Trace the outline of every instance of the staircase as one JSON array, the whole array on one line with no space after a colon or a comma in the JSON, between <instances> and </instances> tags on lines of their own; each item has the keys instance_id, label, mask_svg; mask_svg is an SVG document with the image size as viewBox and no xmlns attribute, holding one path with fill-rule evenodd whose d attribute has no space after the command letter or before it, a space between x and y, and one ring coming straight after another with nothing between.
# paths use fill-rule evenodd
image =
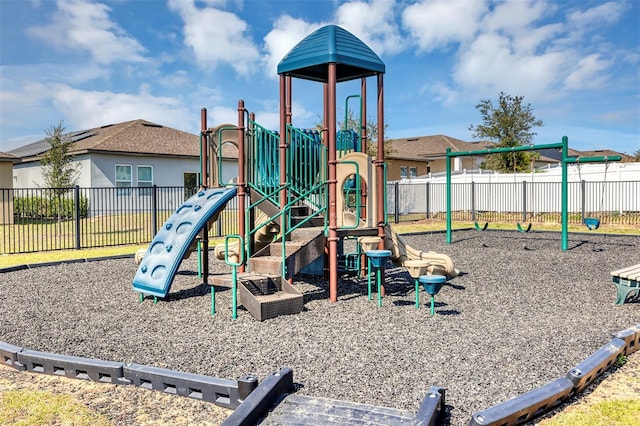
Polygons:
<instances>
[{"instance_id":1,"label":"staircase","mask_svg":"<svg viewBox=\"0 0 640 426\"><path fill-rule=\"evenodd\" d=\"M278 239L272 242L251 256L247 263L246 272L237 274L238 292L238 300L257 320L261 321L279 316L298 313L303 310L303 295L282 276L283 267L282 240ZM323 219L319 217L310 219L299 228L294 230L285 238L285 270L288 277L292 277L318 258L323 255L325 246L324 225ZM297 224L307 219L307 206L297 206L292 209L292 224ZM272 218L280 210L274 205L265 200L261 209ZM212 277L214 285L231 286L231 275Z\"/></svg>"}]
</instances>

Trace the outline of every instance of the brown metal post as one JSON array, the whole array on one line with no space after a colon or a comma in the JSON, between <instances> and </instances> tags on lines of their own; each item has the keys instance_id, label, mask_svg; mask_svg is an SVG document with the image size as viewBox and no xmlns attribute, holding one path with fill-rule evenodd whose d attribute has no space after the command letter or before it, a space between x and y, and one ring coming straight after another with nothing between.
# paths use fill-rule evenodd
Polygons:
<instances>
[{"instance_id":1,"label":"brown metal post","mask_svg":"<svg viewBox=\"0 0 640 426\"><path fill-rule=\"evenodd\" d=\"M329 145L328 136L328 85L325 81L322 86L323 93L322 126L322 130L321 139L324 146L327 147L327 153L328 151L328 143ZM330 268L329 255L329 240L325 238L324 257L323 267L324 277L325 280L329 281L329 272ZM328 181L328 174L325 174L324 179ZM328 198L324 200L328 203ZM328 187L326 190L328 196ZM327 208L327 216L328 214L328 206Z\"/></svg>"},{"instance_id":2,"label":"brown metal post","mask_svg":"<svg viewBox=\"0 0 640 426\"><path fill-rule=\"evenodd\" d=\"M238 179L237 183L238 189L237 195L238 199L238 211L237 215L238 219L238 230L239 234L243 239L246 237L245 222L244 218L246 193L245 168L245 121L244 123L245 106L243 100L238 100L238 135L237 139L238 145ZM246 258L239 268L240 273L245 271ZM245 250L242 246L241 250Z\"/></svg>"},{"instance_id":3,"label":"brown metal post","mask_svg":"<svg viewBox=\"0 0 640 426\"><path fill-rule=\"evenodd\" d=\"M201 136L200 141L201 159L200 157L201 165L201 174L200 181L201 186L205 187L209 187L208 170L208 146L207 117L207 112L206 108L201 108Z\"/></svg>"},{"instance_id":4,"label":"brown metal post","mask_svg":"<svg viewBox=\"0 0 640 426\"><path fill-rule=\"evenodd\" d=\"M338 265L337 260L338 253L337 218L336 204L337 200L337 181L336 140L336 84L337 80L336 73L336 63L328 63L328 115L327 119L328 123L328 160L329 174L328 179L329 205L329 236L328 240L329 246L329 293L331 302L337 302Z\"/></svg>"},{"instance_id":5,"label":"brown metal post","mask_svg":"<svg viewBox=\"0 0 640 426\"><path fill-rule=\"evenodd\" d=\"M279 177L281 189L279 195L280 211L284 211L287 203L287 191L285 186L287 182L286 167L287 141L287 134L286 127L289 119L290 111L290 106L288 103L290 87L290 78L284 75L280 75L280 132L279 155ZM283 240L285 235L287 219L285 214L280 215L280 233Z\"/></svg>"},{"instance_id":6,"label":"brown metal post","mask_svg":"<svg viewBox=\"0 0 640 426\"><path fill-rule=\"evenodd\" d=\"M208 187L208 171L207 173L208 163L207 157L208 151L207 112L206 108L202 108L201 111L201 148L200 146L201 154L200 162L201 161L201 189ZM208 241L209 221L206 221L201 231L200 241L202 245L201 258L203 284L208 285L209 268L208 247L209 239Z\"/></svg>"},{"instance_id":7,"label":"brown metal post","mask_svg":"<svg viewBox=\"0 0 640 426\"><path fill-rule=\"evenodd\" d=\"M378 90L377 115L377 143L376 170L377 181L378 187L376 188L377 192L377 216L378 236L382 238L379 248L384 249L384 239L385 233L384 226L386 213L384 208L385 204L384 195L385 195L384 166L385 161L384 154L384 101L383 74L377 74Z\"/></svg>"},{"instance_id":8,"label":"brown metal post","mask_svg":"<svg viewBox=\"0 0 640 426\"><path fill-rule=\"evenodd\" d=\"M362 107L361 128L361 143L360 152L365 153L367 152L368 133L367 130L367 113L366 115L367 97L366 99L367 90L366 77L361 78L361 103Z\"/></svg>"}]
</instances>

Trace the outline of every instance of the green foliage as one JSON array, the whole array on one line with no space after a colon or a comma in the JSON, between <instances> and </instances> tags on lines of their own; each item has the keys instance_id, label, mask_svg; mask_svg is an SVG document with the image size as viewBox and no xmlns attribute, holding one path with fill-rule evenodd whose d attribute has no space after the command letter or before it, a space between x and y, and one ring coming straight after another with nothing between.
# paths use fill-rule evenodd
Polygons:
<instances>
[{"instance_id":1,"label":"green foliage","mask_svg":"<svg viewBox=\"0 0 640 426\"><path fill-rule=\"evenodd\" d=\"M614 364L616 368L619 368L626 364L628 360L628 358L626 355L622 354L620 354L617 358L615 364Z\"/></svg>"},{"instance_id":2,"label":"green foliage","mask_svg":"<svg viewBox=\"0 0 640 426\"><path fill-rule=\"evenodd\" d=\"M378 123L369 116L365 124L367 139L367 154L371 156L377 156L377 150ZM352 129L359 133L361 129L360 118L355 116L353 111L349 110L347 114L347 121L345 126L344 120L338 122L338 129ZM390 140L385 137L384 142L384 154L386 158L394 152L393 147ZM383 134L387 133L388 124L384 123Z\"/></svg>"},{"instance_id":3,"label":"green foliage","mask_svg":"<svg viewBox=\"0 0 640 426\"><path fill-rule=\"evenodd\" d=\"M29 219L73 219L75 214L75 206L73 198L61 196L52 191L46 196L40 196L18 197L14 197L14 216L18 218ZM88 198L81 196L79 201L80 203L80 218L86 218L88 214Z\"/></svg>"},{"instance_id":4,"label":"green foliage","mask_svg":"<svg viewBox=\"0 0 640 426\"><path fill-rule=\"evenodd\" d=\"M469 126L469 130L473 132L473 138L486 139L494 141L497 147L513 147L532 144L533 137L537 134L531 130L544 125L543 121L536 119L532 112L530 104L523 105L524 96L513 97L500 91L497 107L489 100L483 100L475 107L481 113L482 124L475 126ZM484 168L506 172L524 172L529 171L535 158L535 154L524 152L506 153L488 155Z\"/></svg>"},{"instance_id":5,"label":"green foliage","mask_svg":"<svg viewBox=\"0 0 640 426\"><path fill-rule=\"evenodd\" d=\"M603 425L612 426L624 426L640 424L640 400L637 399L633 400L611 400L599 402L592 405L561 413L549 420L545 425L550 426L599 426Z\"/></svg>"},{"instance_id":6,"label":"green foliage","mask_svg":"<svg viewBox=\"0 0 640 426\"><path fill-rule=\"evenodd\" d=\"M65 129L62 121L56 126L52 126L46 130L46 142L50 145L50 149L43 154L40 163L42 167L42 172L46 188L56 188L56 192L65 192L70 188L74 186L78 177L79 167L75 162L74 156L68 154L74 144L68 136L64 134Z\"/></svg>"},{"instance_id":7,"label":"green foliage","mask_svg":"<svg viewBox=\"0 0 640 426\"><path fill-rule=\"evenodd\" d=\"M367 149L366 153L370 156L376 156L377 152L377 146L378 124L370 116L365 125L366 126L367 142ZM353 130L360 134L361 130L360 118L355 116L353 111L349 110L347 114L346 125L344 120L337 122L337 130ZM394 152L393 147L390 140L385 137L384 144L384 154L386 158ZM316 129L321 132L323 127L322 125L322 121L319 116L319 120L315 125ZM386 135L388 124L385 122L383 133Z\"/></svg>"},{"instance_id":8,"label":"green foliage","mask_svg":"<svg viewBox=\"0 0 640 426\"><path fill-rule=\"evenodd\" d=\"M634 161L639 162L640 162L640 149L639 149L632 154Z\"/></svg>"},{"instance_id":9,"label":"green foliage","mask_svg":"<svg viewBox=\"0 0 640 426\"><path fill-rule=\"evenodd\" d=\"M17 390L3 392L0 398L0 424L25 425L84 425L98 426L111 424L108 418L89 409L76 400L69 396L42 391Z\"/></svg>"}]
</instances>

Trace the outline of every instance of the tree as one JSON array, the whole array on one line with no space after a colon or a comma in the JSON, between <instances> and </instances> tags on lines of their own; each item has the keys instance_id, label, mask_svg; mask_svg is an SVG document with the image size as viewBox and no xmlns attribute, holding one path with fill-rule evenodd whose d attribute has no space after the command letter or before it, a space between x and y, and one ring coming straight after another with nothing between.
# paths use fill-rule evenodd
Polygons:
<instances>
[{"instance_id":1,"label":"tree","mask_svg":"<svg viewBox=\"0 0 640 426\"><path fill-rule=\"evenodd\" d=\"M513 147L531 144L536 133L531 130L535 127L540 127L544 125L543 121L535 118L530 104L523 104L524 96L517 96L513 97L500 91L497 106L494 106L491 100L482 100L475 108L480 112L483 124L475 126L470 125L469 130L473 132L473 138L488 139L496 142L497 147ZM533 156L526 152L514 152L488 155L485 167L504 172L511 172L528 171Z\"/></svg>"},{"instance_id":2,"label":"tree","mask_svg":"<svg viewBox=\"0 0 640 426\"><path fill-rule=\"evenodd\" d=\"M45 186L49 189L49 195L51 198L51 207L56 210L52 212L57 218L59 232L61 232L60 226L62 221L64 206L63 196L74 186L78 178L79 166L74 161L74 157L69 154L73 143L71 139L64 133L65 129L61 120L57 126L52 126L45 131L46 135L45 141L50 145L50 149L44 153L40 161Z\"/></svg>"},{"instance_id":3,"label":"tree","mask_svg":"<svg viewBox=\"0 0 640 426\"><path fill-rule=\"evenodd\" d=\"M57 126L52 126L45 131L46 135L45 141L50 145L50 149L44 153L40 161L44 182L46 187L58 190L64 190L62 193L66 192L75 185L78 177L79 167L75 162L74 156L69 155L73 142L68 136L64 134L65 129L61 120Z\"/></svg>"},{"instance_id":4,"label":"tree","mask_svg":"<svg viewBox=\"0 0 640 426\"><path fill-rule=\"evenodd\" d=\"M637 149L632 155L632 157L635 159L632 161L639 162L640 162L640 149Z\"/></svg>"},{"instance_id":5,"label":"tree","mask_svg":"<svg viewBox=\"0 0 640 426\"><path fill-rule=\"evenodd\" d=\"M377 151L377 122L370 117L366 120L367 146L366 153L370 156L376 157ZM349 109L347 116L347 120L346 127L344 121L338 121L337 126L338 131L346 129L353 130L360 134L360 121L359 117L355 117L353 111ZM384 144L384 154L386 158L394 152L393 146L390 140L385 137ZM385 135L388 126L385 122L383 131ZM316 124L316 128L321 129L322 125L320 123Z\"/></svg>"}]
</instances>

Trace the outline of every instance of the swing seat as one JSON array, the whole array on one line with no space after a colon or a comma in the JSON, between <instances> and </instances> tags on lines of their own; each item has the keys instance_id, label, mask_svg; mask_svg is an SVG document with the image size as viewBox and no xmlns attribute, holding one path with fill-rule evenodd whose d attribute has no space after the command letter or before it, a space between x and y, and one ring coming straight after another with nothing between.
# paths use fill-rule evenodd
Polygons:
<instances>
[{"instance_id":1,"label":"swing seat","mask_svg":"<svg viewBox=\"0 0 640 426\"><path fill-rule=\"evenodd\" d=\"M586 217L588 218L584 218L583 222L586 227L590 230L596 230L599 228L600 224L600 220L598 218L594 218Z\"/></svg>"},{"instance_id":2,"label":"swing seat","mask_svg":"<svg viewBox=\"0 0 640 426\"><path fill-rule=\"evenodd\" d=\"M522 227L520 223L517 223L517 230L520 232L524 232L522 233L528 232L530 231L532 227L532 223L529 223L526 229Z\"/></svg>"},{"instance_id":3,"label":"swing seat","mask_svg":"<svg viewBox=\"0 0 640 426\"><path fill-rule=\"evenodd\" d=\"M479 222L474 222L474 225L475 229L479 231L483 231L487 229L488 227L488 222L484 222L486 223L481 227L478 223Z\"/></svg>"}]
</instances>

